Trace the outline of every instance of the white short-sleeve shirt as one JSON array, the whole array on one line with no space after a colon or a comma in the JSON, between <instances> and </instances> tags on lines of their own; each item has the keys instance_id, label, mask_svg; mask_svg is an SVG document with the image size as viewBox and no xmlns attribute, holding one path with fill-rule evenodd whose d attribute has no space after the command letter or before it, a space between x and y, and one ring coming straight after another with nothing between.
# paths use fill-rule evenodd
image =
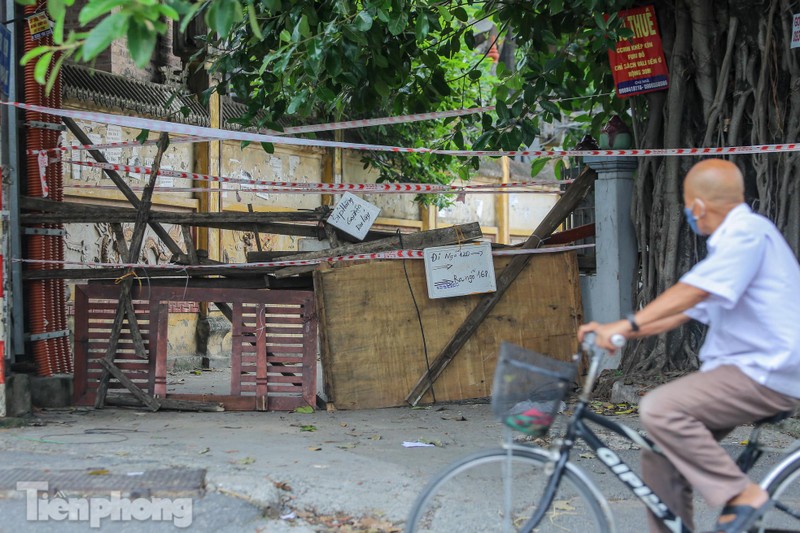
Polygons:
<instances>
[{"instance_id":1,"label":"white short-sleeve shirt","mask_svg":"<svg viewBox=\"0 0 800 533\"><path fill-rule=\"evenodd\" d=\"M774 390L800 399L800 266L796 257L774 224L763 216L753 213L747 205L741 204L728 213L723 222L707 241L708 255L679 280L710 293L710 297L684 314L709 325L709 331L699 354L704 372L722 365L735 365L754 380Z\"/></svg>"}]
</instances>

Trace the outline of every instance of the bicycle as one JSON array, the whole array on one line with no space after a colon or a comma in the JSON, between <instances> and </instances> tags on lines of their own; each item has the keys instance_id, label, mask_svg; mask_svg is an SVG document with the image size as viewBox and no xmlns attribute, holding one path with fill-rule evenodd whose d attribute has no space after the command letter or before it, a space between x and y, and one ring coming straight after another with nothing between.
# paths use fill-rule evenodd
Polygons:
<instances>
[{"instance_id":1,"label":"bicycle","mask_svg":"<svg viewBox=\"0 0 800 533\"><path fill-rule=\"evenodd\" d=\"M509 343L502 343L493 387L492 410L504 422L505 438L503 447L475 453L453 463L434 478L417 498L406 523L405 532L481 532L498 531L500 522L504 531L617 532L609 502L583 469L569 459L579 438L594 451L594 456L647 506L671 532L691 533L691 529L678 518L643 481L585 422L590 422L608 430L637 446L660 453L657 445L635 430L594 412L590 409L591 391L597 379L606 352L594 345L593 335L588 335L581 348L591 357L588 372L573 412L568 418L562 437L554 440L550 449L513 441L512 428L534 437L543 437L548 431L576 374L580 352L568 363L553 360ZM736 462L747 473L765 452L785 452L785 457L765 475L760 484L775 502L750 532L800 531L800 438L787 449L776 450L760 445L759 438L763 426L790 417L790 411L755 423L747 444Z\"/></svg>"}]
</instances>

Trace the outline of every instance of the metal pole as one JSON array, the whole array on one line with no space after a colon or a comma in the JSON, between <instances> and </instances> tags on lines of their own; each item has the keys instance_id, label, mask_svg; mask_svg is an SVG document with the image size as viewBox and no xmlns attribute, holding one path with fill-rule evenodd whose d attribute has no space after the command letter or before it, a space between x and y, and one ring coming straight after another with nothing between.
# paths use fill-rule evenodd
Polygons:
<instances>
[{"instance_id":1,"label":"metal pole","mask_svg":"<svg viewBox=\"0 0 800 533\"><path fill-rule=\"evenodd\" d=\"M18 143L18 110L12 106L7 106L6 113L3 114L3 131L2 154L4 171L2 179L8 179L7 197L9 254L7 259L11 276L11 286L5 300L11 308L9 333L11 344L7 344L10 360L14 362L17 354L24 354L24 321L22 271L21 263L11 262L11 258L22 258L21 230L19 220L20 174ZM11 33L9 80L8 101L18 101L17 74L18 68L17 37L18 22L15 21L7 27ZM16 19L17 8L14 0L5 0L5 20Z\"/></svg>"}]
</instances>

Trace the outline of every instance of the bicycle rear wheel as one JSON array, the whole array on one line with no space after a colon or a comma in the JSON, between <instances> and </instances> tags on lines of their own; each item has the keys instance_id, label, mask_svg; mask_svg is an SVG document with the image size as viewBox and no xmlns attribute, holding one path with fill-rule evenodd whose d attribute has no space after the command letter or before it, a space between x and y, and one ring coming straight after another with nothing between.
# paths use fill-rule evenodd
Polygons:
<instances>
[{"instance_id":1,"label":"bicycle rear wheel","mask_svg":"<svg viewBox=\"0 0 800 533\"><path fill-rule=\"evenodd\" d=\"M406 527L406 533L435 532L481 533L503 531L517 531L533 514L542 496L548 477L544 471L548 461L546 452L535 449L513 449L509 476L507 449L499 448L472 454L453 464L431 481L418 498L409 516ZM533 531L540 532L557 532L606 533L612 531L613 521L606 501L588 481L583 479L583 472L569 464L552 504L542 520ZM511 496L509 509L505 503L505 480L510 480Z\"/></svg>"},{"instance_id":2,"label":"bicycle rear wheel","mask_svg":"<svg viewBox=\"0 0 800 533\"><path fill-rule=\"evenodd\" d=\"M800 531L800 452L795 452L773 471L769 475L767 483L762 485L775 503L764 515L757 526L751 529L751 532L763 533L780 532L795 532Z\"/></svg>"}]
</instances>

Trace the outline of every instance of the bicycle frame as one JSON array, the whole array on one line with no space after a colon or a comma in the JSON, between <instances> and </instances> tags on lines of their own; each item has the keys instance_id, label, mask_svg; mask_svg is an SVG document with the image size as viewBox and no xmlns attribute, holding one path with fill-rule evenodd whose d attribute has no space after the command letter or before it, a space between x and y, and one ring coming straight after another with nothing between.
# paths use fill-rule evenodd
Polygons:
<instances>
[{"instance_id":1,"label":"bicycle frame","mask_svg":"<svg viewBox=\"0 0 800 533\"><path fill-rule=\"evenodd\" d=\"M581 439L586 442L603 464L644 503L661 522L673 533L692 533L691 529L684 524L636 473L585 424L584 419L606 428L641 447L656 453L662 453L654 443L628 426L610 420L589 410L586 402L583 398L578 403L570 421L554 462L554 467L539 506L534 514L521 528L520 532L528 533L538 524L551 505L569 459L569 455L577 440Z\"/></svg>"},{"instance_id":2,"label":"bicycle frame","mask_svg":"<svg viewBox=\"0 0 800 533\"><path fill-rule=\"evenodd\" d=\"M674 533L692 533L691 529L678 517L669 508L636 473L585 424L585 420L595 423L619 435L625 439L649 451L662 455L662 451L651 440L629 427L611 420L588 409L593 387L600 372L602 362L608 353L594 345L594 336L590 333L584 341L583 350L592 354L588 373L574 412L570 418L562 441L557 451L553 452L553 467L541 503L532 516L519 531L523 533L530 533L542 519L552 503L569 459L569 455L577 439L581 439L589 445L599 459L653 514L667 528ZM759 458L763 451L757 442L761 427L757 424L752 433L747 446L736 460L742 471L747 472ZM575 362L581 355L576 354Z\"/></svg>"}]
</instances>

